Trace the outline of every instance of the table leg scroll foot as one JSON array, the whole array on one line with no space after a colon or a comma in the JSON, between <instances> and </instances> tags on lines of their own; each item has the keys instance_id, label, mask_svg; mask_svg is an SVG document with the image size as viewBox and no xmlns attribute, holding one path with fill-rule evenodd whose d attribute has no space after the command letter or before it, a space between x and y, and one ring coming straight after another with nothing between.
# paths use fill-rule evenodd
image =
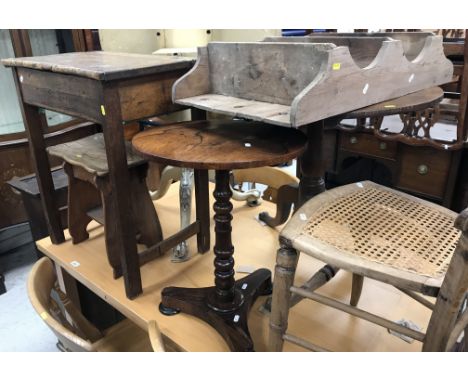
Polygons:
<instances>
[{"instance_id":1,"label":"table leg scroll foot","mask_svg":"<svg viewBox=\"0 0 468 382\"><path fill-rule=\"evenodd\" d=\"M288 184L280 187L277 194L276 200L277 208L275 217L270 216L267 212L263 212L259 214L259 219L267 224L268 226L273 227L284 224L288 219L291 213L291 208L293 204L296 205L298 198L298 184Z\"/></svg>"}]
</instances>

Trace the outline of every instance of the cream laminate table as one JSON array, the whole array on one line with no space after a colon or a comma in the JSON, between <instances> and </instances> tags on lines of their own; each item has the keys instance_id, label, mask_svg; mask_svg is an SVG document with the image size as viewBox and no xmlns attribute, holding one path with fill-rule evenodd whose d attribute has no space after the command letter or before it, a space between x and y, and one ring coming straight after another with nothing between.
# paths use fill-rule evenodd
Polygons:
<instances>
[{"instance_id":1,"label":"cream laminate table","mask_svg":"<svg viewBox=\"0 0 468 382\"><path fill-rule=\"evenodd\" d=\"M203 287L213 284L212 266L213 256L212 251L203 255L194 255L191 260L181 263L172 263L168 254L141 267L143 293L132 301L126 297L123 279L114 279L106 258L103 228L96 225L90 231L90 239L77 245L73 245L66 230L66 242L55 246L48 237L37 242L38 248L72 276L145 330L150 320L156 320L165 336L187 351L228 351L228 346L214 329L199 319L181 313L170 317L162 315L158 309L163 288L170 285L189 287ZM312 301L303 301L291 310L289 327L290 331L324 347L339 351L420 351L420 344L416 342L409 344L388 333L385 329ZM240 267L256 269L263 267L273 270L278 242L278 230L260 224L255 218L260 211L274 212L275 206L267 201L257 208L248 207L242 202L233 201L233 241L236 248L236 272ZM394 320L409 319L425 329L430 315L428 310L391 287L371 280L365 280L360 306ZM166 236L177 231L179 219L178 183L174 183L164 198L155 203ZM258 310L267 297L259 297L250 314L249 327L257 351L265 351L268 337L268 316ZM349 298L351 275L346 272L339 272L332 281L320 289L324 294L344 301ZM303 282L324 264L305 256L300 259L296 282ZM291 344L285 344L285 351L297 351L301 349ZM192 253L196 253L196 240L192 237L189 241Z\"/></svg>"}]
</instances>

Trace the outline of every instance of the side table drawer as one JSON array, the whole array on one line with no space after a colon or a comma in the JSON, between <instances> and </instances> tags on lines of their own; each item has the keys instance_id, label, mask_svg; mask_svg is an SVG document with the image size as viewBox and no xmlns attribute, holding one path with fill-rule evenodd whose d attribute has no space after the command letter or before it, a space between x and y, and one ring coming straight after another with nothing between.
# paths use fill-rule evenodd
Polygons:
<instances>
[{"instance_id":1,"label":"side table drawer","mask_svg":"<svg viewBox=\"0 0 468 382\"><path fill-rule=\"evenodd\" d=\"M443 198L449 173L451 160L451 153L449 152L426 147L414 147L402 145L401 150L401 168L397 183L397 187L410 191L418 192L439 198Z\"/></svg>"},{"instance_id":2,"label":"side table drawer","mask_svg":"<svg viewBox=\"0 0 468 382\"><path fill-rule=\"evenodd\" d=\"M340 148L349 151L364 155L389 159L395 159L397 151L397 143L395 142L383 141L376 138L370 134L356 133L356 134L340 132Z\"/></svg>"}]
</instances>

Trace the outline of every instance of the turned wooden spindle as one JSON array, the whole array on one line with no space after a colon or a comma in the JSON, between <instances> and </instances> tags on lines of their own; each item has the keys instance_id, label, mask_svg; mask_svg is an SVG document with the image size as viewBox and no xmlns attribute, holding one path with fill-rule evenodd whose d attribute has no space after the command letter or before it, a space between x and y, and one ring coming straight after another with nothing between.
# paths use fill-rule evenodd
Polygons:
<instances>
[{"instance_id":1,"label":"turned wooden spindle","mask_svg":"<svg viewBox=\"0 0 468 382\"><path fill-rule=\"evenodd\" d=\"M216 171L216 187L213 193L215 198L214 209L215 213L214 217L215 225L215 243L214 250L215 258L214 262L215 268L215 299L212 306L220 310L224 310L228 309L234 300L234 282L234 261L233 257L234 249L231 238L232 226L231 228L232 215L231 213L233 206L230 200L232 193L229 186L229 171L224 170Z\"/></svg>"}]
</instances>

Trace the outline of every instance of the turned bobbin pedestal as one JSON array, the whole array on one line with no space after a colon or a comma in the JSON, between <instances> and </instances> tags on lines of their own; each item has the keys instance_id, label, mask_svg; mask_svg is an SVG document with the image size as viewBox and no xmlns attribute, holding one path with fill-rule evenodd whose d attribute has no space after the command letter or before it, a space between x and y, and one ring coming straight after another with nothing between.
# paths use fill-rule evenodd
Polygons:
<instances>
[{"instance_id":1,"label":"turned bobbin pedestal","mask_svg":"<svg viewBox=\"0 0 468 382\"><path fill-rule=\"evenodd\" d=\"M225 120L227 121L202 121L174 124L137 134L133 140L134 148L142 155L151 160L180 167L188 167L201 171L216 170L214 195L215 242L214 251L215 257L214 286L203 288L190 288L168 287L163 290L160 311L165 314L175 314L181 312L193 315L203 320L215 328L224 338L233 351L251 351L254 347L248 330L247 321L249 310L259 295L271 293L271 272L266 269L259 269L248 276L236 281L234 275L234 249L231 238L232 205L230 201L232 194L229 185L229 170L273 165L286 162L296 157L305 149L306 137L298 130L267 125L263 123Z\"/></svg>"}]
</instances>

